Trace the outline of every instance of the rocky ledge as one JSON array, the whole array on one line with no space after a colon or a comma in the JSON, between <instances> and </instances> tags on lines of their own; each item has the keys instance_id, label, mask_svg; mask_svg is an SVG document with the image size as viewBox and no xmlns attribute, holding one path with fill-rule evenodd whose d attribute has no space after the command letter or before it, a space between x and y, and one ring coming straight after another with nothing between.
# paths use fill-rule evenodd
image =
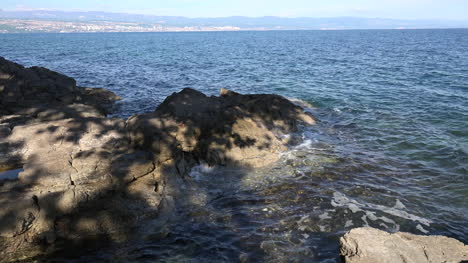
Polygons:
<instances>
[{"instance_id":1,"label":"rocky ledge","mask_svg":"<svg viewBox=\"0 0 468 263\"><path fill-rule=\"evenodd\" d=\"M441 262L454 263L463 262L468 260L468 247L459 241L454 239L442 236L429 236L417 235L401 232L391 234L374 228L366 227L354 229L345 234L340 240L340 248L341 255L346 263L372 263L376 262L387 263L406 263L410 262L417 263L443 263Z\"/></svg>"},{"instance_id":2,"label":"rocky ledge","mask_svg":"<svg viewBox=\"0 0 468 263\"><path fill-rule=\"evenodd\" d=\"M0 57L0 171L16 169L18 177L0 181L0 262L21 258L30 258L37 254L50 253L57 244L76 244L100 239L117 240L126 240L149 224L162 224L175 199L180 195L179 184L188 174L192 167L202 162L212 165L255 167L267 165L277 160L280 152L286 150L290 142L285 135L297 130L300 125L313 125L315 120L300 107L278 95L243 95L223 89L220 96L207 96L193 89L185 89L168 97L154 112L133 116L127 120L105 117L114 102L120 98L110 91L77 87L74 79L40 67L25 68Z\"/></svg>"}]
</instances>

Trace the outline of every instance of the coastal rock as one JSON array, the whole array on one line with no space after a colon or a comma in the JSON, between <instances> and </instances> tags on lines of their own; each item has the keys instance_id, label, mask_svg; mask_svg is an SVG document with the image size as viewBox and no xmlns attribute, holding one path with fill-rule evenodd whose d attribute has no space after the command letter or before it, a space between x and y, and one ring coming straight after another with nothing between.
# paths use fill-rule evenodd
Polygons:
<instances>
[{"instance_id":1,"label":"coastal rock","mask_svg":"<svg viewBox=\"0 0 468 263\"><path fill-rule=\"evenodd\" d=\"M98 112L102 115L106 114L109 107L120 98L112 92L101 89L94 89L78 87L74 79L59 73L40 67L34 67L26 68L20 65L0 57L0 111L1 115L8 115L15 114L23 117L42 118L52 115L54 115L53 119L78 117L85 112ZM61 117L55 113L61 111ZM83 110L86 106L87 104L87 111ZM95 108L89 111L90 107Z\"/></svg>"},{"instance_id":2,"label":"coastal rock","mask_svg":"<svg viewBox=\"0 0 468 263\"><path fill-rule=\"evenodd\" d=\"M168 97L154 112L131 117L127 120L104 117L118 97L110 91L77 87L73 79L47 69L35 67L28 68L0 58L0 114L0 171L14 170L19 172L18 178L0 181L0 261L14 261L20 257L30 258L59 242L69 242L73 244L103 238L107 240L124 240L135 233L134 228L164 224L161 214L173 207L176 199L184 193L180 186L192 167L202 162L214 165L245 165L251 167L263 166L278 160L280 152L285 150L289 142L286 135L297 131L300 125L310 125L314 123L314 119L300 107L278 95L243 95L224 89L219 97L210 97L192 89L185 89Z\"/></svg>"},{"instance_id":3,"label":"coastal rock","mask_svg":"<svg viewBox=\"0 0 468 263\"><path fill-rule=\"evenodd\" d=\"M401 232L391 234L380 230L368 227L354 229L345 234L340 240L340 252L346 263L372 263L376 262L389 263L400 263L412 262L416 263L431 262L435 263L446 262L460 262L468 259L468 246L454 239L442 236L424 236Z\"/></svg>"},{"instance_id":4,"label":"coastal rock","mask_svg":"<svg viewBox=\"0 0 468 263\"><path fill-rule=\"evenodd\" d=\"M120 119L94 118L79 118L15 126L3 141L8 147L1 150L14 153L23 165L17 181L0 185L0 231L1 249L0 256L15 255L19 251L26 251L38 244L54 242L56 238L77 241L103 235L108 237L125 234L143 218L157 215L162 197L163 184L161 176L157 174L152 153L133 150L129 144L124 121ZM155 190L155 185L161 186Z\"/></svg>"},{"instance_id":5,"label":"coastal rock","mask_svg":"<svg viewBox=\"0 0 468 263\"><path fill-rule=\"evenodd\" d=\"M267 165L278 160L279 153L285 150L288 142L283 139L284 135L296 131L301 124L308 125L314 124L314 119L301 108L281 96L268 94L248 95L243 95L223 89L219 97L209 96L195 90L186 88L180 92L172 94L152 113L134 116L127 121L127 125L132 143L139 148L151 150L158 155L161 161L175 159L183 153L192 154L196 159L205 161L209 164L226 165L234 164L258 167Z\"/></svg>"},{"instance_id":6,"label":"coastal rock","mask_svg":"<svg viewBox=\"0 0 468 263\"><path fill-rule=\"evenodd\" d=\"M136 150L130 145L124 120L104 118L113 103L120 98L108 90L77 87L74 79L40 67L27 68L0 57L0 143L0 172L15 169L19 172L18 178L0 181L0 261L13 261L20 257L34 257L36 253L42 253L42 246L53 244L56 240L76 242L102 237L111 239L131 234L132 228L145 218L156 216L159 212L165 184L157 169L151 152Z\"/></svg>"}]
</instances>

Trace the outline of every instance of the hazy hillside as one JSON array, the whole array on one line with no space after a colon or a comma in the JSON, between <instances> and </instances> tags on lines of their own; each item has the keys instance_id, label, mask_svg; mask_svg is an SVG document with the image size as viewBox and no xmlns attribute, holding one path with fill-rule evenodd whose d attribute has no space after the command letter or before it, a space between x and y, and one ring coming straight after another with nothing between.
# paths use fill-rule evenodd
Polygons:
<instances>
[{"instance_id":1,"label":"hazy hillside","mask_svg":"<svg viewBox=\"0 0 468 263\"><path fill-rule=\"evenodd\" d=\"M383 29L406 28L464 28L468 27L468 21L425 20L403 20L376 18L341 17L325 18L313 18L307 17L295 18L273 17L242 17L238 16L234 17L206 18L191 18L175 16L165 16L145 15L118 13L94 12L71 12L57 11L38 10L34 11L0 11L0 19L5 20L17 19L18 20L33 20L52 21L75 22L124 22L157 25L168 27L235 27L241 30L265 30L282 29L286 30L303 29Z\"/></svg>"}]
</instances>

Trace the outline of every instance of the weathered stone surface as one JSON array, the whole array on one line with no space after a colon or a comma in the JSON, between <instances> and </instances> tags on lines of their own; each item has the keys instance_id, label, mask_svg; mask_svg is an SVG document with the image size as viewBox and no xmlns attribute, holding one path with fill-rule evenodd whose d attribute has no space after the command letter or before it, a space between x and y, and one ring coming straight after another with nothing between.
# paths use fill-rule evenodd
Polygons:
<instances>
[{"instance_id":1,"label":"weathered stone surface","mask_svg":"<svg viewBox=\"0 0 468 263\"><path fill-rule=\"evenodd\" d=\"M219 165L234 165L261 166L277 161L280 151L286 150L287 142L282 135L296 131L299 125L314 124L313 118L288 100L276 95L242 95L223 89L220 97L210 97L191 89L186 89L169 97L152 113L135 116L127 120L105 118L106 110L119 98L108 90L77 87L74 80L58 73L38 67L26 68L0 57L0 165L0 169L21 168L18 179L0 184L0 261L16 260L19 255L35 256L36 248L66 241L79 242L103 236L107 239L119 239L132 235L133 227L141 225L142 220L156 217L174 205L174 199L184 194L179 186L192 167L202 161Z\"/></svg>"},{"instance_id":2,"label":"weathered stone surface","mask_svg":"<svg viewBox=\"0 0 468 263\"><path fill-rule=\"evenodd\" d=\"M127 232L143 218L153 216L158 212L164 186L161 176L157 175L153 154L149 152L135 151L130 145L125 126L125 121L120 119L106 119L105 115L119 97L107 90L77 87L74 79L46 69L37 67L27 68L0 57L0 171L19 168L23 168L16 181L0 181L0 261L9 261L23 255L33 256L42 245L54 243L57 238L64 240L86 240L102 235L109 237Z\"/></svg>"},{"instance_id":3,"label":"weathered stone surface","mask_svg":"<svg viewBox=\"0 0 468 263\"><path fill-rule=\"evenodd\" d=\"M468 246L454 239L442 236L424 236L401 232L391 234L380 230L368 227L352 229L340 239L340 251L346 263L372 263L376 262L389 263L406 263L410 262L417 263L431 262L433 263L450 262L457 263L468 259Z\"/></svg>"},{"instance_id":4,"label":"weathered stone surface","mask_svg":"<svg viewBox=\"0 0 468 263\"><path fill-rule=\"evenodd\" d=\"M111 92L101 89L94 89L78 87L74 79L53 71L39 67L26 68L20 65L0 57L0 111L1 115L19 114L23 117L38 117L49 120L64 118L78 117L82 114L93 114L94 117L98 111L101 115L106 113L108 108L116 101L121 98ZM31 111L29 114L25 110ZM85 104L80 106L77 104ZM88 109L91 107L95 109Z\"/></svg>"},{"instance_id":5,"label":"weathered stone surface","mask_svg":"<svg viewBox=\"0 0 468 263\"><path fill-rule=\"evenodd\" d=\"M174 205L174 200L184 194L181 184L192 167L201 161L218 165L244 165L254 167L267 165L277 160L280 152L286 149L288 142L283 135L296 131L300 125L313 125L315 120L300 107L278 95L242 95L222 88L220 97L210 97L191 89L185 89L168 97L153 113L134 116L128 120L105 118L106 110L119 98L110 91L77 87L74 80L58 73L39 67L26 68L0 57L0 170L23 167L17 181L0 182L0 262L14 261L21 257L32 257L56 242L76 242L94 240L99 236L119 240L131 235L135 226L148 225L150 229L171 217L160 215ZM371 228L353 229L341 239L341 253L347 262L456 262L467 259L467 247L455 240L441 236L427 237L401 233L391 234Z\"/></svg>"},{"instance_id":6,"label":"weathered stone surface","mask_svg":"<svg viewBox=\"0 0 468 263\"><path fill-rule=\"evenodd\" d=\"M19 251L27 251L39 244L55 242L56 238L78 241L101 235L109 237L115 234L120 235L128 231L143 218L157 214L163 188L155 190L155 185L163 185L161 177L155 174L156 169L151 152L133 151L129 144L124 121L120 119L94 118L76 118L15 126L2 141L4 146L0 151L15 156L24 167L17 182L0 186L0 239L5 241L1 244L0 258L12 255Z\"/></svg>"},{"instance_id":7,"label":"weathered stone surface","mask_svg":"<svg viewBox=\"0 0 468 263\"><path fill-rule=\"evenodd\" d=\"M286 142L281 138L285 134L296 131L299 124L314 125L314 119L302 109L281 96L265 94L257 95L243 95L223 89L220 97L210 97L192 89L185 89L180 92L171 95L152 113L132 117L128 121L128 127L133 144L144 149L149 149L158 154L160 161L172 159L184 152L193 154L197 159L203 160L210 164L216 164L220 165L235 164L246 165L256 167L267 165L277 160L280 152L286 149Z\"/></svg>"}]
</instances>

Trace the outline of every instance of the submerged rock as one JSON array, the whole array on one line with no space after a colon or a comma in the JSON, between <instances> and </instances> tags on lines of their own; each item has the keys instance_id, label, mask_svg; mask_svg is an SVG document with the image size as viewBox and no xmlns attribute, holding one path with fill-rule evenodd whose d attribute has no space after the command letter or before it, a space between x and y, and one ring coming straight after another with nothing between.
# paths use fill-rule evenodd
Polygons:
<instances>
[{"instance_id":1,"label":"submerged rock","mask_svg":"<svg viewBox=\"0 0 468 263\"><path fill-rule=\"evenodd\" d=\"M389 263L402 263L411 262L418 263L431 262L435 263L446 262L460 262L468 259L468 246L457 240L442 236L424 236L401 232L391 234L380 230L368 227L354 229L345 234L340 240L340 249L341 255L347 263L372 263L376 262Z\"/></svg>"}]
</instances>

